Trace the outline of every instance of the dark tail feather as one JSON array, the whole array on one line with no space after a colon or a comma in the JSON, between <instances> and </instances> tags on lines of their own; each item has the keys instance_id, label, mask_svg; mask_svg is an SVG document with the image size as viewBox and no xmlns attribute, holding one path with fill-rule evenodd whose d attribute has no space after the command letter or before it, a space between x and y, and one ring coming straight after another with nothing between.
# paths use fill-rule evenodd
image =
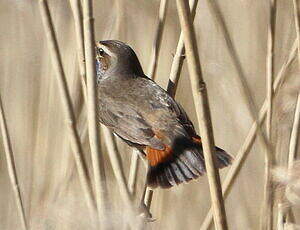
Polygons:
<instances>
[{"instance_id":1,"label":"dark tail feather","mask_svg":"<svg viewBox=\"0 0 300 230\"><path fill-rule=\"evenodd\" d=\"M153 188L158 187L167 188L195 179L204 174L206 170L202 150L194 149L184 151L182 154L176 156L171 160L153 167L151 166L148 173L148 185ZM217 147L216 146L217 166L219 168L223 168L231 164L232 157L223 150Z\"/></svg>"}]
</instances>

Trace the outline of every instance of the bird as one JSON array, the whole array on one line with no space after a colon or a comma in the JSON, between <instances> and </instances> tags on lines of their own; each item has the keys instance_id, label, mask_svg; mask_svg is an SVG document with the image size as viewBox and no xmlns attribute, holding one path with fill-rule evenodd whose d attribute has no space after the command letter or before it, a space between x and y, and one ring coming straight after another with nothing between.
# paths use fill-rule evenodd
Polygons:
<instances>
[{"instance_id":1,"label":"bird","mask_svg":"<svg viewBox=\"0 0 300 230\"><path fill-rule=\"evenodd\" d=\"M130 146L135 147L144 154L148 162L147 185L152 188L170 188L178 184L186 183L203 175L206 171L201 138L196 132L193 124L182 106L178 103L162 88L156 83L144 74L142 67L136 54L130 46L118 40L106 40L96 42L95 48L96 58L95 64L96 68L97 108L97 117L98 121L109 128L115 135L119 137ZM232 156L219 147L215 147L216 168L222 168L231 164L232 160Z\"/></svg>"}]
</instances>

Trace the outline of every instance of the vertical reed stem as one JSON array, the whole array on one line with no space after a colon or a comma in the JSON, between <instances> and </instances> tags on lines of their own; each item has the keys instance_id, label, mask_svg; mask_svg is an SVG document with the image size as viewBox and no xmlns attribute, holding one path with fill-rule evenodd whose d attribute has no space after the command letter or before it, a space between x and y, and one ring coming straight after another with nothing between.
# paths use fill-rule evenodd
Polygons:
<instances>
[{"instance_id":1,"label":"vertical reed stem","mask_svg":"<svg viewBox=\"0 0 300 230\"><path fill-rule=\"evenodd\" d=\"M80 182L83 190L84 196L86 200L88 208L92 216L94 215L95 211L94 203L92 195L92 190L90 185L90 181L88 177L86 165L84 164L82 147L81 145L79 136L76 127L75 117L71 101L70 93L69 93L63 68L62 63L61 57L58 46L49 10L48 5L46 0L40 0L40 7L41 15L45 32L53 66L56 75L62 102L67 124L68 124L69 134L71 145L73 152L76 164Z\"/></svg>"},{"instance_id":2,"label":"vertical reed stem","mask_svg":"<svg viewBox=\"0 0 300 230\"><path fill-rule=\"evenodd\" d=\"M0 99L0 127L2 135L4 148L6 157L8 173L14 195L18 213L20 217L21 221L22 228L25 230L27 229L27 227L24 208L23 203L21 198L21 194L17 176L17 174L14 157L11 142L9 136L7 124L6 120L2 103L1 96Z\"/></svg>"},{"instance_id":3,"label":"vertical reed stem","mask_svg":"<svg viewBox=\"0 0 300 230\"><path fill-rule=\"evenodd\" d=\"M92 160L95 182L95 186L96 200L98 212L100 220L105 220L100 222L105 229L106 227L104 221L107 221L108 216L106 214L106 207L108 203L107 196L107 188L105 175L104 168L103 157L100 151L100 144L99 133L97 124L96 85L95 55L95 46L94 29L93 6L92 0L82 0L83 7L84 29L84 45L86 64L87 86L87 96L88 128L89 138L91 150Z\"/></svg>"},{"instance_id":4,"label":"vertical reed stem","mask_svg":"<svg viewBox=\"0 0 300 230\"><path fill-rule=\"evenodd\" d=\"M191 81L195 107L200 128L200 132L202 137L203 148L206 168L207 172L210 189L216 229L220 230L224 230L228 229L227 225L225 209L223 201L221 185L218 171L215 164L215 147L209 107L206 86L203 80L197 46L195 33L190 14L188 2L184 0L177 0L177 6L181 27L184 37L184 41L186 50L187 60Z\"/></svg>"}]
</instances>

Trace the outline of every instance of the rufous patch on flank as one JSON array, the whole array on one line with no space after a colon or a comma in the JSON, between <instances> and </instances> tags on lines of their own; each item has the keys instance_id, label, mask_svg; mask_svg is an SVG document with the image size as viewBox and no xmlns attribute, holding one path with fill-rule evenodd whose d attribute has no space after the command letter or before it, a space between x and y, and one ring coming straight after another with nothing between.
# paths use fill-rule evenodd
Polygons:
<instances>
[{"instance_id":1,"label":"rufous patch on flank","mask_svg":"<svg viewBox=\"0 0 300 230\"><path fill-rule=\"evenodd\" d=\"M172 158L172 150L169 146L165 146L165 149L163 150L159 150L151 148L152 147L147 146L146 148L147 158L149 160L150 166L155 166L159 164L167 161L171 159L169 158Z\"/></svg>"}]
</instances>

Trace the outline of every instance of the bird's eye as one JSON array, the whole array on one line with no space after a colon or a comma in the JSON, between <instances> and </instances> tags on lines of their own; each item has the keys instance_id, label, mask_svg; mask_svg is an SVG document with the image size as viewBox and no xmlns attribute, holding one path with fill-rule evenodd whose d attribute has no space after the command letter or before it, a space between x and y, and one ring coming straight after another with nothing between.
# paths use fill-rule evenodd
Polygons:
<instances>
[{"instance_id":1,"label":"bird's eye","mask_svg":"<svg viewBox=\"0 0 300 230\"><path fill-rule=\"evenodd\" d=\"M105 52L104 51L101 47L98 51L98 54L101 56L103 56Z\"/></svg>"}]
</instances>

